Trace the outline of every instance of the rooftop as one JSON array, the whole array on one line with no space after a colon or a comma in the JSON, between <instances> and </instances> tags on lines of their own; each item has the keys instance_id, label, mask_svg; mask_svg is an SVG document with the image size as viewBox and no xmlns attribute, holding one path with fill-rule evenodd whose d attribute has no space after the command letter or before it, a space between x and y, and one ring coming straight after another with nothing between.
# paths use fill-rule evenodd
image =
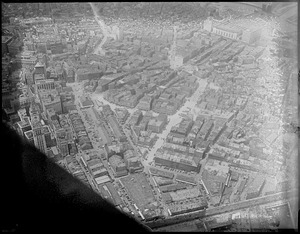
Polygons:
<instances>
[{"instance_id":1,"label":"rooftop","mask_svg":"<svg viewBox=\"0 0 300 234\"><path fill-rule=\"evenodd\" d=\"M24 133L27 139L29 139L33 138L33 132L34 131L30 130Z\"/></svg>"},{"instance_id":2,"label":"rooftop","mask_svg":"<svg viewBox=\"0 0 300 234\"><path fill-rule=\"evenodd\" d=\"M114 166L123 166L125 165L123 160L121 156L115 155L114 155L109 158L109 162Z\"/></svg>"},{"instance_id":3,"label":"rooftop","mask_svg":"<svg viewBox=\"0 0 300 234\"><path fill-rule=\"evenodd\" d=\"M2 43L6 43L11 39L13 38L10 36L2 36Z\"/></svg>"},{"instance_id":4,"label":"rooftop","mask_svg":"<svg viewBox=\"0 0 300 234\"><path fill-rule=\"evenodd\" d=\"M191 166L197 167L198 166L195 162L193 157L180 154L173 154L165 152L163 153L157 153L155 157L158 158L164 159L166 160L175 162L188 165Z\"/></svg>"},{"instance_id":5,"label":"rooftop","mask_svg":"<svg viewBox=\"0 0 300 234\"><path fill-rule=\"evenodd\" d=\"M186 200L184 199L192 198L200 196L200 190L197 188L192 188L190 189L185 189L174 192L170 192L170 196L171 196L173 201Z\"/></svg>"}]
</instances>

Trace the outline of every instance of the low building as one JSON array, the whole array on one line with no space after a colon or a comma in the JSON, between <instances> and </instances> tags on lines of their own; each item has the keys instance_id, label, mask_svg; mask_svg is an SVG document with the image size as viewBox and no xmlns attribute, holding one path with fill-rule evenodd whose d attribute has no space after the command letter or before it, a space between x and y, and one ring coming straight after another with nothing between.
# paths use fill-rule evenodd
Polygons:
<instances>
[{"instance_id":1,"label":"low building","mask_svg":"<svg viewBox=\"0 0 300 234\"><path fill-rule=\"evenodd\" d=\"M110 177L107 175L106 175L99 177L95 178L96 183L99 185L99 184L103 184L111 181Z\"/></svg>"},{"instance_id":2,"label":"low building","mask_svg":"<svg viewBox=\"0 0 300 234\"><path fill-rule=\"evenodd\" d=\"M201 165L200 163L200 159L195 157L182 155L182 154L177 153L172 154L164 152L164 153L157 152L156 156L154 158L155 163L158 164L172 168L177 169L178 169L190 172L191 171L199 172L200 170Z\"/></svg>"},{"instance_id":3,"label":"low building","mask_svg":"<svg viewBox=\"0 0 300 234\"><path fill-rule=\"evenodd\" d=\"M215 220L209 221L207 222L206 220L205 225L206 226L208 231L212 231L213 232L218 231L222 231L227 229L231 227L233 222L231 218L227 218L227 220L221 221Z\"/></svg>"},{"instance_id":4,"label":"low building","mask_svg":"<svg viewBox=\"0 0 300 234\"><path fill-rule=\"evenodd\" d=\"M23 67L33 68L37 62L38 60L36 56L31 52L27 51L23 51L25 52L22 52L16 55L16 62L20 64L21 64L22 68Z\"/></svg>"},{"instance_id":5,"label":"low building","mask_svg":"<svg viewBox=\"0 0 300 234\"><path fill-rule=\"evenodd\" d=\"M139 124L143 117L143 115L142 111L138 110L137 111L133 113L129 121L129 124L132 125L139 125Z\"/></svg>"},{"instance_id":6,"label":"low building","mask_svg":"<svg viewBox=\"0 0 300 234\"><path fill-rule=\"evenodd\" d=\"M79 82L84 80L99 79L102 77L103 73L103 71L90 68L84 68L86 69L82 68L84 69L79 69L76 74L77 76L77 81L79 81Z\"/></svg>"},{"instance_id":7,"label":"low building","mask_svg":"<svg viewBox=\"0 0 300 234\"><path fill-rule=\"evenodd\" d=\"M173 202L175 202L180 201L197 197L199 197L201 193L200 194L200 190L196 187L192 187L194 188L190 188L179 190L175 192L170 192L170 196L171 196Z\"/></svg>"},{"instance_id":8,"label":"low building","mask_svg":"<svg viewBox=\"0 0 300 234\"><path fill-rule=\"evenodd\" d=\"M115 177L117 177L124 176L128 174L125 162L124 161L121 156L115 155L114 155L109 158L109 162L111 165L112 166Z\"/></svg>"},{"instance_id":9,"label":"low building","mask_svg":"<svg viewBox=\"0 0 300 234\"><path fill-rule=\"evenodd\" d=\"M158 133L162 132L164 125L165 127L166 122L161 120L159 120L155 118L156 119L151 119L148 123L148 129L152 131L153 132Z\"/></svg>"},{"instance_id":10,"label":"low building","mask_svg":"<svg viewBox=\"0 0 300 234\"><path fill-rule=\"evenodd\" d=\"M86 96L84 97L83 95L81 98L80 96L80 101L81 109L89 108L94 106L94 105L90 98Z\"/></svg>"},{"instance_id":11,"label":"low building","mask_svg":"<svg viewBox=\"0 0 300 234\"><path fill-rule=\"evenodd\" d=\"M105 185L107 188L110 194L113 199L113 204L114 202L115 206L119 206L123 204L123 202L118 193L116 189L112 183L110 182L106 183L105 184Z\"/></svg>"},{"instance_id":12,"label":"low building","mask_svg":"<svg viewBox=\"0 0 300 234\"><path fill-rule=\"evenodd\" d=\"M143 170L144 167L143 166L140 160L135 154L133 150L127 150L124 154L124 160L128 170L131 173L137 172Z\"/></svg>"},{"instance_id":13,"label":"low building","mask_svg":"<svg viewBox=\"0 0 300 234\"><path fill-rule=\"evenodd\" d=\"M124 124L128 118L130 114L129 113L127 109L123 108L116 108L115 110L116 116L122 125L123 124Z\"/></svg>"},{"instance_id":14,"label":"low building","mask_svg":"<svg viewBox=\"0 0 300 234\"><path fill-rule=\"evenodd\" d=\"M183 214L188 212L197 211L202 213L203 211L203 217L205 213L205 209L207 208L207 202L203 199L199 198L197 202L190 202L182 204L175 204L171 203L169 206L169 209L172 216L175 215Z\"/></svg>"},{"instance_id":15,"label":"low building","mask_svg":"<svg viewBox=\"0 0 300 234\"><path fill-rule=\"evenodd\" d=\"M257 176L254 180L250 185L247 190L248 191L246 199L252 199L260 196L262 190L264 186L266 181L265 178L261 177L262 176Z\"/></svg>"},{"instance_id":16,"label":"low building","mask_svg":"<svg viewBox=\"0 0 300 234\"><path fill-rule=\"evenodd\" d=\"M149 171L152 175L157 176L163 177L168 179L172 179L174 178L174 174L170 172L165 171L157 169L157 168L150 167L149 170Z\"/></svg>"},{"instance_id":17,"label":"low building","mask_svg":"<svg viewBox=\"0 0 300 234\"><path fill-rule=\"evenodd\" d=\"M9 52L8 49L8 45L13 39L13 37L7 36L2 36L2 56L7 53Z\"/></svg>"},{"instance_id":18,"label":"low building","mask_svg":"<svg viewBox=\"0 0 300 234\"><path fill-rule=\"evenodd\" d=\"M195 185L197 184L194 178L195 177L186 176L178 174L176 177L176 181L188 184Z\"/></svg>"},{"instance_id":19,"label":"low building","mask_svg":"<svg viewBox=\"0 0 300 234\"><path fill-rule=\"evenodd\" d=\"M187 135L191 129L193 125L193 121L191 120L183 119L178 126L174 126L171 130L172 134L173 133L181 134L183 136L187 136Z\"/></svg>"},{"instance_id":20,"label":"low building","mask_svg":"<svg viewBox=\"0 0 300 234\"><path fill-rule=\"evenodd\" d=\"M116 119L113 115L111 115L107 117L107 119L111 128L112 128L114 135L120 142L123 142L127 140L127 138L123 130L119 125Z\"/></svg>"},{"instance_id":21,"label":"low building","mask_svg":"<svg viewBox=\"0 0 300 234\"><path fill-rule=\"evenodd\" d=\"M50 109L54 109L56 113L61 114L62 112L62 107L61 98L57 91L58 90L47 90L41 89L39 93L40 99L42 103L43 109L46 113L46 110Z\"/></svg>"},{"instance_id":22,"label":"low building","mask_svg":"<svg viewBox=\"0 0 300 234\"><path fill-rule=\"evenodd\" d=\"M94 178L96 178L106 175L108 175L108 171L103 167L102 168L95 170L92 172Z\"/></svg>"},{"instance_id":23,"label":"low building","mask_svg":"<svg viewBox=\"0 0 300 234\"><path fill-rule=\"evenodd\" d=\"M145 95L145 96L141 98L139 103L137 107L138 109L142 110L147 111L151 110L152 106L153 98L150 96Z\"/></svg>"},{"instance_id":24,"label":"low building","mask_svg":"<svg viewBox=\"0 0 300 234\"><path fill-rule=\"evenodd\" d=\"M160 190L162 193L171 192L179 190L185 189L189 186L188 185L182 184L172 184L170 185L160 186Z\"/></svg>"},{"instance_id":25,"label":"low building","mask_svg":"<svg viewBox=\"0 0 300 234\"><path fill-rule=\"evenodd\" d=\"M14 40L10 40L7 44L8 53L13 57L19 53L22 49L22 42L18 39L12 39Z\"/></svg>"}]
</instances>

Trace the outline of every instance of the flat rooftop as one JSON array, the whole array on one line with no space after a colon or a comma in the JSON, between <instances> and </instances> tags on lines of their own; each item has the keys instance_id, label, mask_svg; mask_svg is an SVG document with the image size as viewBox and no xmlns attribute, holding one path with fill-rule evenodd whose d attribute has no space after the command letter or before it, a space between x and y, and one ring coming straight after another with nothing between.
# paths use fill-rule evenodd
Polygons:
<instances>
[{"instance_id":1,"label":"flat rooftop","mask_svg":"<svg viewBox=\"0 0 300 234\"><path fill-rule=\"evenodd\" d=\"M135 203L141 210L143 213L145 209L155 202L155 198L153 192L145 175L143 174L133 174L126 177L121 178L122 183L123 183L127 190L129 195L133 199Z\"/></svg>"},{"instance_id":2,"label":"flat rooftop","mask_svg":"<svg viewBox=\"0 0 300 234\"><path fill-rule=\"evenodd\" d=\"M10 36L2 36L2 43L6 43L13 37Z\"/></svg>"}]
</instances>

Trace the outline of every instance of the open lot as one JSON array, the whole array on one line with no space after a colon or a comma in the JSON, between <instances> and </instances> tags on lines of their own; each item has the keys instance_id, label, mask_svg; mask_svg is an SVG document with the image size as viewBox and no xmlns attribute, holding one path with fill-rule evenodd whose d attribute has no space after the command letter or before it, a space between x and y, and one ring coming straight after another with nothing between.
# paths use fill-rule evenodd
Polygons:
<instances>
[{"instance_id":1,"label":"open lot","mask_svg":"<svg viewBox=\"0 0 300 234\"><path fill-rule=\"evenodd\" d=\"M137 174L133 174L126 177L120 179L126 188L126 191L127 189L129 195L136 204L140 209L142 211L148 207L152 204L155 203L155 198L153 192L153 191L150 186L145 175L141 173Z\"/></svg>"}]
</instances>

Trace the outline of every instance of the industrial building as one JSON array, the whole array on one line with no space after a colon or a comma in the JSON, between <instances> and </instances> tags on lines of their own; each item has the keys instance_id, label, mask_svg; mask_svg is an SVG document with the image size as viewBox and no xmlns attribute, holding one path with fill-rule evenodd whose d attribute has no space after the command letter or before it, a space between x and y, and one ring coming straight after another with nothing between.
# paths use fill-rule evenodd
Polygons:
<instances>
[{"instance_id":1,"label":"industrial building","mask_svg":"<svg viewBox=\"0 0 300 234\"><path fill-rule=\"evenodd\" d=\"M262 190L264 186L266 181L265 178L261 177L262 176L257 176L254 180L250 185L247 190L247 195L246 199L252 199L260 196Z\"/></svg>"},{"instance_id":2,"label":"industrial building","mask_svg":"<svg viewBox=\"0 0 300 234\"><path fill-rule=\"evenodd\" d=\"M108 159L110 160L108 160L111 165L112 166L115 177L119 177L124 176L128 174L125 162L124 161L121 156L115 155L112 156Z\"/></svg>"},{"instance_id":3,"label":"industrial building","mask_svg":"<svg viewBox=\"0 0 300 234\"><path fill-rule=\"evenodd\" d=\"M178 169L190 172L191 171L199 172L201 166L200 162L200 158L189 156L183 156L182 154L176 153L172 154L165 152L161 152L157 151L156 155L154 158L155 163L158 164L172 168L177 169Z\"/></svg>"}]
</instances>

